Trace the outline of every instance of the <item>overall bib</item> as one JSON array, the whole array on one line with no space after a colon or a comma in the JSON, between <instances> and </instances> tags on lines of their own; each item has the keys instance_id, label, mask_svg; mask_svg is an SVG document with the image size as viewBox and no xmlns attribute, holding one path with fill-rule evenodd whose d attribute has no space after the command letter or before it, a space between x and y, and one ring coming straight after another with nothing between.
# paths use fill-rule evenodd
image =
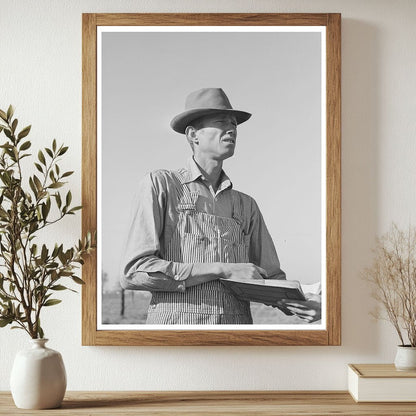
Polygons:
<instances>
[{"instance_id":1,"label":"overall bib","mask_svg":"<svg viewBox=\"0 0 416 416\"><path fill-rule=\"evenodd\" d=\"M209 263L213 262L232 263L248 263L249 238L245 233L243 228L241 199L237 192L231 190L233 211L232 218L223 217L196 211L196 202L199 194L190 190L187 184L182 181L180 172L174 172L174 178L177 183L178 201L177 210L179 214L178 223L171 239L162 255L165 260L188 263ZM253 324L249 302L237 299L219 280L215 280L188 288L183 292L153 292L148 312L147 324Z\"/></svg>"}]
</instances>

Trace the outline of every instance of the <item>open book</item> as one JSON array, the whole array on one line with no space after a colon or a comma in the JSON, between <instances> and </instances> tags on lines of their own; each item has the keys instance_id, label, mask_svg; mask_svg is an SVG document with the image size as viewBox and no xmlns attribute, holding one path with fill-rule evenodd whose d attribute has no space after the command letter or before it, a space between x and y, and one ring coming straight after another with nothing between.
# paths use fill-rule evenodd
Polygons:
<instances>
[{"instance_id":1,"label":"open book","mask_svg":"<svg viewBox=\"0 0 416 416\"><path fill-rule=\"evenodd\" d=\"M221 279L221 282L239 298L248 301L262 303L269 305L276 305L278 301L282 299L299 300L306 300L300 282L295 280L278 280L270 279L247 281L243 281L235 279Z\"/></svg>"}]
</instances>

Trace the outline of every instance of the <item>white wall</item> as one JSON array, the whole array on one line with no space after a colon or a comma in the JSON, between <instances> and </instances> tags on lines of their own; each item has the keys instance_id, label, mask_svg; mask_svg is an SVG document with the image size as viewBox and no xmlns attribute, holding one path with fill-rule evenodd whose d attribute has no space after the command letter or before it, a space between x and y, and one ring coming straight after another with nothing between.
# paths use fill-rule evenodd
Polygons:
<instances>
[{"instance_id":1,"label":"white wall","mask_svg":"<svg viewBox=\"0 0 416 416\"><path fill-rule=\"evenodd\" d=\"M68 375L68 390L145 390L346 389L346 364L350 362L392 362L397 341L391 327L384 323L373 321L369 314L374 302L368 300L369 290L359 277L360 270L370 262L372 245L377 234L385 231L392 220L404 226L415 219L414 209L416 205L415 178L416 51L414 47L416 36L416 5L415 1L361 0L259 0L255 2L243 0L192 0L117 1L113 0L31 1L0 0L0 109L13 102L23 124L34 124L31 136L35 148L46 145L55 137L71 146L65 164L78 172L70 182L76 199L80 200L81 140L81 12L342 12L342 26L342 170L343 207L342 269L342 347L81 347L81 297L71 293L65 294L64 303L45 311L44 324L52 347L62 352ZM0 332L0 390L7 390L12 361L16 351L26 347L27 337L22 333L3 328ZM80 232L80 217L59 226L46 237L52 241L56 238L68 244L77 239Z\"/></svg>"}]
</instances>

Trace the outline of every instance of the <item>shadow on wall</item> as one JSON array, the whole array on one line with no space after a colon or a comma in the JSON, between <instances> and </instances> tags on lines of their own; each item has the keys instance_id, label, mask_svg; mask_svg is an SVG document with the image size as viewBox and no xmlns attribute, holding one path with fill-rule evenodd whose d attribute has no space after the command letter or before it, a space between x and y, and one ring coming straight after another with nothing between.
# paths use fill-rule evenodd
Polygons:
<instances>
[{"instance_id":1,"label":"shadow on wall","mask_svg":"<svg viewBox=\"0 0 416 416\"><path fill-rule=\"evenodd\" d=\"M379 70L380 52L380 28L362 21L351 19L343 19L342 24L342 304L342 344L352 354L374 356L381 341L374 321L369 314L374 305L369 285L359 277L362 269L371 263L371 249L374 244L374 237L378 231L379 212L377 202L380 194L379 171L379 159L380 91L380 74Z\"/></svg>"},{"instance_id":2,"label":"shadow on wall","mask_svg":"<svg viewBox=\"0 0 416 416\"><path fill-rule=\"evenodd\" d=\"M370 297L370 287L360 277L360 271L371 262L371 249L374 244L374 237L378 232L379 214L377 204L380 194L379 171L383 167L379 166L380 104L380 31L378 27L359 20L343 18L342 23L342 345L350 355L373 356L377 353L377 348L381 345L377 327L369 314L374 304ZM137 297L151 296L145 292L141 294L131 292L126 294L125 301L145 305L147 310L148 298L138 301ZM136 321L143 312L136 309L133 313ZM106 323L106 308L103 307L103 323Z\"/></svg>"}]
</instances>

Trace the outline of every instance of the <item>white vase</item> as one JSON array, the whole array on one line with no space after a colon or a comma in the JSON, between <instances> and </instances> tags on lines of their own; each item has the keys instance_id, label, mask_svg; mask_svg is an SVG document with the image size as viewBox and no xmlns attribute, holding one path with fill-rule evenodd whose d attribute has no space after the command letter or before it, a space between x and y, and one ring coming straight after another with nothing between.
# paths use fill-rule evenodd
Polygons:
<instances>
[{"instance_id":1,"label":"white vase","mask_svg":"<svg viewBox=\"0 0 416 416\"><path fill-rule=\"evenodd\" d=\"M406 346L398 346L396 355L394 363L397 370L402 371L416 371L416 347Z\"/></svg>"},{"instance_id":2,"label":"white vase","mask_svg":"<svg viewBox=\"0 0 416 416\"><path fill-rule=\"evenodd\" d=\"M64 364L60 353L44 346L48 339L31 339L31 348L17 353L15 359L12 369L10 383L11 391L16 407L24 409L46 409L59 407L63 399L66 389L66 374Z\"/></svg>"}]
</instances>

